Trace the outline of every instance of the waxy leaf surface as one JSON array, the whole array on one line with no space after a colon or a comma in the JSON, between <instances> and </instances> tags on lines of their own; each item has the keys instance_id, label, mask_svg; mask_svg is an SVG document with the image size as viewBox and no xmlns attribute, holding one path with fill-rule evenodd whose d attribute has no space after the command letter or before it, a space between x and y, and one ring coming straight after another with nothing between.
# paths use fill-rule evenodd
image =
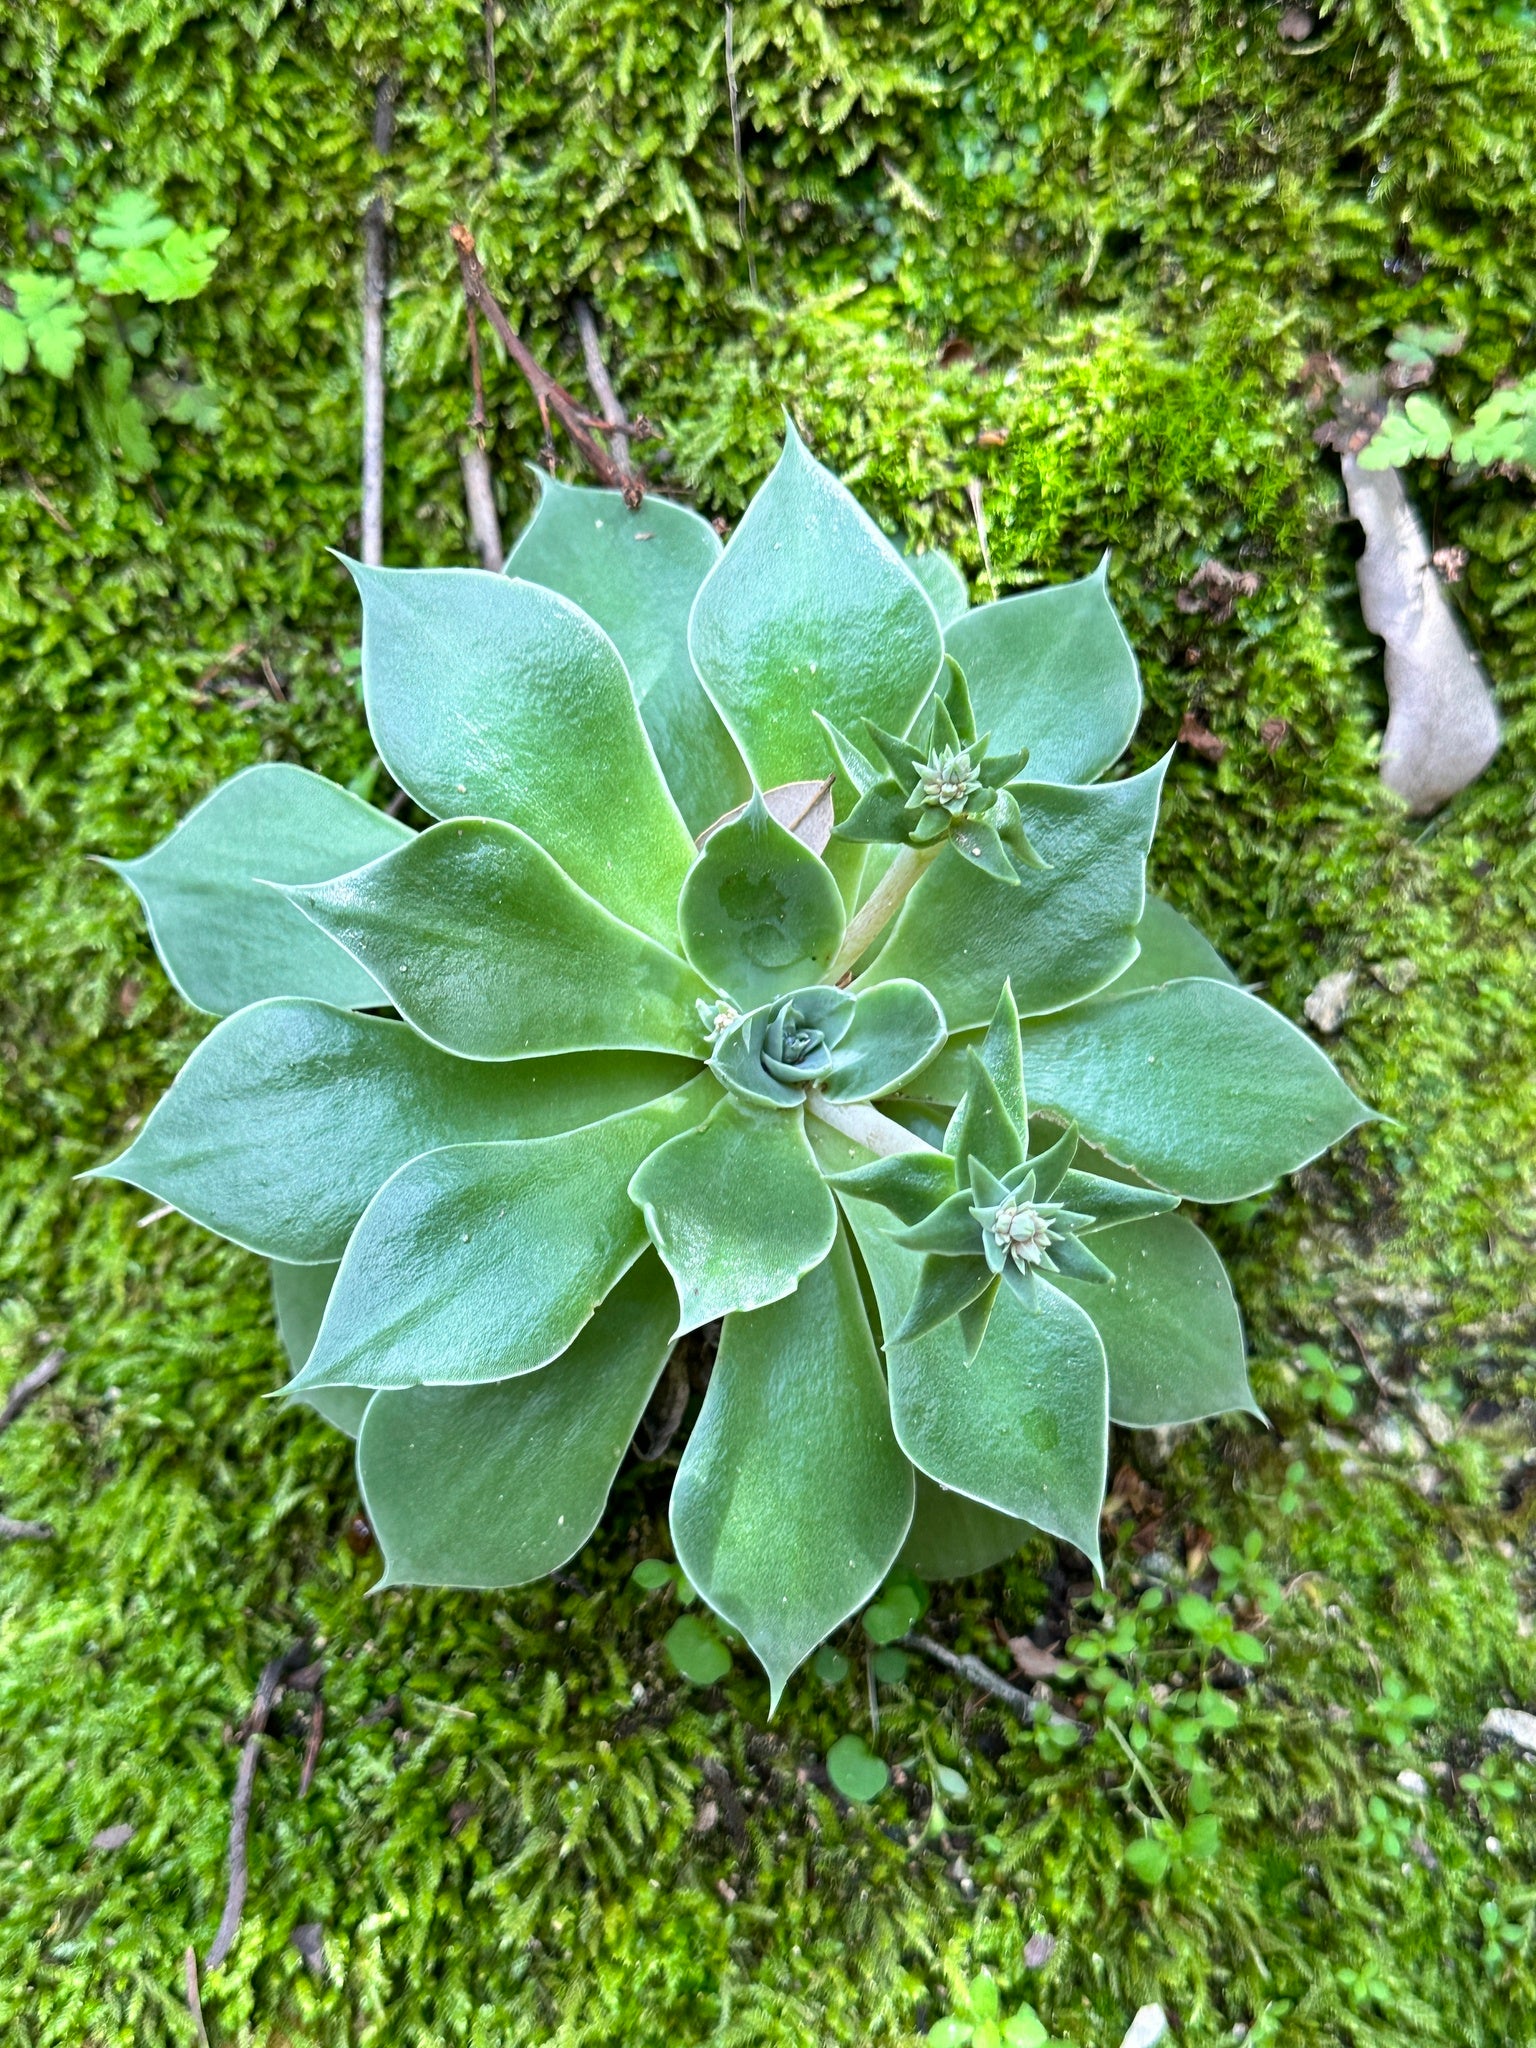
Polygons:
<instances>
[{"instance_id":1,"label":"waxy leaf surface","mask_svg":"<svg viewBox=\"0 0 1536 2048\"><path fill-rule=\"evenodd\" d=\"M1030 776L1042 782L1083 783L1097 777L1121 755L1140 715L1141 695L1136 659L1107 595L1107 555L1093 574L1081 580L1012 597L971 610L946 627L946 648L965 673L979 732L991 732L993 752L1028 747Z\"/></svg>"},{"instance_id":2,"label":"waxy leaf surface","mask_svg":"<svg viewBox=\"0 0 1536 2048\"><path fill-rule=\"evenodd\" d=\"M1119 995L1172 980L1199 977L1237 983L1238 978L1205 937L1189 920L1160 898L1149 894L1135 935L1141 950L1131 965L1104 993Z\"/></svg>"},{"instance_id":3,"label":"waxy leaf surface","mask_svg":"<svg viewBox=\"0 0 1536 2048\"><path fill-rule=\"evenodd\" d=\"M300 1370L312 1348L339 1265L295 1265L275 1260L270 1261L275 1314L282 1343L293 1370ZM343 1433L355 1439L372 1390L340 1387L319 1389L302 1402Z\"/></svg>"},{"instance_id":4,"label":"waxy leaf surface","mask_svg":"<svg viewBox=\"0 0 1536 2048\"><path fill-rule=\"evenodd\" d=\"M515 1060L546 1053L609 1048L686 1052L703 1050L694 1003L711 992L676 954L618 919L578 887L537 843L515 827L485 820L461 820L436 826L367 868L315 888L289 891L292 902L363 963L403 1016L425 1036L461 1057L478 1060Z\"/></svg>"},{"instance_id":5,"label":"waxy leaf surface","mask_svg":"<svg viewBox=\"0 0 1536 2048\"><path fill-rule=\"evenodd\" d=\"M438 818L491 817L519 826L560 863L575 882L620 917L666 944L675 938L675 902L694 850L646 735L625 667L612 641L585 613L555 592L503 575L471 569L381 569L348 563L363 600L363 678L367 716L382 760L418 803Z\"/></svg>"},{"instance_id":6,"label":"waxy leaf surface","mask_svg":"<svg viewBox=\"0 0 1536 2048\"><path fill-rule=\"evenodd\" d=\"M1189 1199L1222 1203L1252 1195L1312 1159L1374 1113L1354 1095L1319 1048L1289 1021L1242 989L1223 981L1191 978L1096 1001L1023 1026L1024 1061L1032 1105L1075 1120L1086 1139L1157 1185Z\"/></svg>"},{"instance_id":7,"label":"waxy leaf surface","mask_svg":"<svg viewBox=\"0 0 1536 2048\"><path fill-rule=\"evenodd\" d=\"M726 1314L762 1307L794 1291L802 1275L825 1259L837 1231L837 1210L807 1142L802 1111L753 1107L727 1094L700 1128L681 1134L651 1154L630 1182L630 1196L643 1210L646 1228L672 1276L681 1306L680 1334Z\"/></svg>"},{"instance_id":8,"label":"waxy leaf surface","mask_svg":"<svg viewBox=\"0 0 1536 2048\"><path fill-rule=\"evenodd\" d=\"M194 1008L221 1016L274 996L310 996L346 1008L379 1004L381 992L368 974L262 881L320 882L373 860L413 837L408 829L321 777L294 766L272 763L245 770L217 788L160 844L138 860L102 862L128 882L144 905L151 938L174 986Z\"/></svg>"},{"instance_id":9,"label":"waxy leaf surface","mask_svg":"<svg viewBox=\"0 0 1536 2048\"><path fill-rule=\"evenodd\" d=\"M968 611L970 603L969 591L965 576L949 555L941 550L931 549L917 554L909 552L902 556L908 568L927 594L943 629L947 629Z\"/></svg>"},{"instance_id":10,"label":"waxy leaf surface","mask_svg":"<svg viewBox=\"0 0 1536 2048\"><path fill-rule=\"evenodd\" d=\"M1083 1285L1064 1278L1056 1283L1087 1312L1100 1332L1108 1362L1111 1420L1124 1425L1148 1427L1190 1422L1235 1409L1257 1414L1248 1381L1241 1321L1226 1272L1212 1244L1187 1216L1168 1214L1106 1230L1093 1236L1093 1251L1116 1275L1115 1286Z\"/></svg>"},{"instance_id":11,"label":"waxy leaf surface","mask_svg":"<svg viewBox=\"0 0 1536 2048\"><path fill-rule=\"evenodd\" d=\"M703 1076L670 1096L555 1139L460 1145L417 1157L395 1174L370 1204L348 1244L315 1347L292 1392L324 1384L382 1386L485 1383L538 1369L565 1349L647 1244L643 1221L627 1194L629 1180L645 1156L702 1116L715 1094L715 1084Z\"/></svg>"},{"instance_id":12,"label":"waxy leaf surface","mask_svg":"<svg viewBox=\"0 0 1536 2048\"><path fill-rule=\"evenodd\" d=\"M906 899L887 942L856 986L865 987L900 976L917 980L937 998L952 1033L990 1024L1003 980L1008 980L1021 1018L1061 1009L1103 988L1132 962L1145 900L1145 862L1155 823L1166 760L1128 780L1081 789L1026 783L1017 790L1030 838L1050 866L1024 872L1017 887L1003 886L945 847Z\"/></svg>"},{"instance_id":13,"label":"waxy leaf surface","mask_svg":"<svg viewBox=\"0 0 1536 2048\"><path fill-rule=\"evenodd\" d=\"M476 1140L536 1137L571 1129L676 1088L690 1071L681 1060L651 1055L581 1055L494 1067L461 1061L426 1043L405 1025L308 1001L279 999L250 1007L217 1026L192 1055L125 1153L92 1173L138 1186L228 1239L274 1258L301 1264L337 1261L358 1218L391 1173L421 1152Z\"/></svg>"},{"instance_id":14,"label":"waxy leaf surface","mask_svg":"<svg viewBox=\"0 0 1536 2048\"><path fill-rule=\"evenodd\" d=\"M840 482L813 459L791 427L778 465L750 505L695 601L688 635L694 665L761 787L824 773L825 742L811 714L818 711L844 732L859 733L866 717L893 731L904 732L935 680L943 653L934 607L910 570Z\"/></svg>"},{"instance_id":15,"label":"waxy leaf surface","mask_svg":"<svg viewBox=\"0 0 1536 2048\"><path fill-rule=\"evenodd\" d=\"M622 1278L564 1354L540 1370L488 1385L395 1388L374 1395L358 1443L358 1471L367 1517L382 1548L386 1570L378 1585L419 1584L487 1589L523 1584L558 1568L583 1547L602 1515L614 1477L670 1351L676 1304L671 1285L654 1256L646 1255Z\"/></svg>"},{"instance_id":16,"label":"waxy leaf surface","mask_svg":"<svg viewBox=\"0 0 1536 2048\"><path fill-rule=\"evenodd\" d=\"M913 1463L942 1485L1069 1541L1098 1565L1098 1520L1105 1484L1108 1418L1105 1352L1092 1322L1078 1305L1042 1281L1034 1287L1035 1307L1025 1307L1006 1286L1000 1289L979 1348L969 1364L961 1329L954 1318L919 1339L886 1343L892 1419L899 1443ZM875 1289L884 1330L896 1331L914 1298L921 1261L887 1237L879 1212L855 1201L844 1204Z\"/></svg>"},{"instance_id":17,"label":"waxy leaf surface","mask_svg":"<svg viewBox=\"0 0 1536 2048\"><path fill-rule=\"evenodd\" d=\"M737 750L697 677L688 652L687 627L694 595L722 552L714 531L700 515L651 494L632 512L617 491L567 485L538 472L539 504L504 565L507 574L561 593L601 626L619 650L665 778L691 833L696 834L749 794L749 778Z\"/></svg>"},{"instance_id":18,"label":"waxy leaf surface","mask_svg":"<svg viewBox=\"0 0 1536 2048\"><path fill-rule=\"evenodd\" d=\"M832 1252L783 1302L726 1320L710 1386L675 1480L669 1517L678 1561L713 1609L742 1632L769 1673L773 1706L794 1669L880 1586L905 1537L912 1513L913 1476L892 1435L887 1394L849 1249L840 1233Z\"/></svg>"},{"instance_id":19,"label":"waxy leaf surface","mask_svg":"<svg viewBox=\"0 0 1536 2048\"><path fill-rule=\"evenodd\" d=\"M927 1064L945 1040L945 1019L929 991L910 980L889 980L859 994L848 1029L835 1048L833 1071L821 1090L829 1100L851 1102L869 1100L894 1089Z\"/></svg>"},{"instance_id":20,"label":"waxy leaf surface","mask_svg":"<svg viewBox=\"0 0 1536 2048\"><path fill-rule=\"evenodd\" d=\"M900 1555L900 1561L927 1582L971 1576L1015 1554L1034 1532L1031 1523L1002 1513L962 1494L944 1489L918 1470L913 1521Z\"/></svg>"},{"instance_id":21,"label":"waxy leaf surface","mask_svg":"<svg viewBox=\"0 0 1536 2048\"><path fill-rule=\"evenodd\" d=\"M683 886L677 917L682 945L697 971L744 1009L754 1008L776 995L821 981L843 935L845 920L839 887L823 861L772 815L756 793L743 813L711 834Z\"/></svg>"}]
</instances>

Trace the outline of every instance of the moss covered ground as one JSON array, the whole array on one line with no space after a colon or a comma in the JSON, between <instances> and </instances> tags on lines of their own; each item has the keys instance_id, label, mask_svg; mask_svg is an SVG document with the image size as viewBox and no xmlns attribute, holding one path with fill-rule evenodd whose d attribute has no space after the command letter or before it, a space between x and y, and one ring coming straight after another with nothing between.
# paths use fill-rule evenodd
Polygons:
<instances>
[{"instance_id":1,"label":"moss covered ground","mask_svg":"<svg viewBox=\"0 0 1536 2048\"><path fill-rule=\"evenodd\" d=\"M1160 1999L1185 2043L1498 2046L1536 2040L1536 1764L1480 1740L1489 1707L1536 1704L1531 1604L1536 938L1536 528L1529 477L1415 475L1437 542L1469 551L1458 592L1501 696L1508 735L1490 774L1429 824L1408 822L1376 784L1381 663L1359 622L1339 483L1300 399L1308 350L1372 364L1404 320L1465 328L1449 388L1473 400L1530 359L1536 22L1489 0L1317 0L1300 42L1277 6L1184 0L741 1L732 19L741 147L733 146L722 9L703 0L563 0L537 5L38 0L0 25L0 206L9 262L41 262L113 190L159 186L180 219L232 229L211 288L170 312L161 355L217 388L219 427L157 426L158 468L130 478L80 380L0 383L3 1166L0 1331L9 1379L62 1348L62 1372L0 1442L0 1511L57 1531L0 1549L0 2038L32 2048L189 2041L182 1958L218 1920L239 1726L264 1661L307 1633L324 1655L324 1742L306 1795L307 1694L282 1704L257 1776L246 1920L229 1962L202 1986L209 2040L218 2043L834 2043L914 2039L983 1965L1075 2048L1114 2048L1140 2002ZM1116 1441L1107 1594L1049 1544L936 1599L925 1628L1006 1668L1001 1631L1081 1636L1080 1677L1056 1693L1084 1733L1067 1744L921 1661L881 1690L874 1736L856 1627L842 1685L801 1674L771 1727L754 1670L696 1691L666 1661L669 1598L630 1585L637 1558L665 1554L666 1463L625 1468L606 1528L560 1583L497 1596L368 1593L378 1562L346 1541L358 1505L344 1443L263 1399L280 1375L262 1269L124 1190L73 1183L162 1089L201 1031L166 985L126 892L86 857L142 851L218 779L259 758L296 759L385 799L358 710L354 602L325 545L356 543L361 214L377 186L392 210L388 559L469 559L456 453L469 404L448 222L463 215L531 343L579 385L571 296L596 305L621 393L664 426L672 480L728 520L769 464L783 404L889 527L947 543L986 589L964 485L980 480L998 589L1084 571L1105 547L1149 695L1135 762L1162 752L1192 709L1226 752L1177 750L1155 878L1289 1016L1324 972L1358 972L1336 1057L1394 1119L1214 1228L1232 1265L1271 1422ZM509 532L525 510L539 427L522 386L490 364L491 446ZM851 1730L899 1768L884 1796L851 1808L829 1789L823 1758ZM1226 619L1175 601L1208 555L1260 579ZM1179 1827L1171 1869L1150 1886L1126 1861L1158 1801ZM378 79L398 80L396 143L381 173L368 139ZM1222 1654L1233 1625L1263 1641L1257 1669ZM321 1928L323 1973L291 1937Z\"/></svg>"}]
</instances>

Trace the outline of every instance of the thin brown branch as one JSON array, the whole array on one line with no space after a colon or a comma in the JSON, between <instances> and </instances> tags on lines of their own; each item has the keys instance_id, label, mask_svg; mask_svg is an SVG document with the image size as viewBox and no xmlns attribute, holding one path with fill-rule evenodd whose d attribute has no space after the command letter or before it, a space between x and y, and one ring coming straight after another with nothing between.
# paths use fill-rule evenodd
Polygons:
<instances>
[{"instance_id":1,"label":"thin brown branch","mask_svg":"<svg viewBox=\"0 0 1536 2048\"><path fill-rule=\"evenodd\" d=\"M248 1886L247 1849L251 1801L262 1738L272 1711L283 1690L285 1680L303 1666L310 1650L308 1641L301 1641L267 1664L261 1674L247 1723L232 1803L226 1900L216 1934L204 1966L210 1971L220 1967L230 1953L239 1930Z\"/></svg>"},{"instance_id":2,"label":"thin brown branch","mask_svg":"<svg viewBox=\"0 0 1536 2048\"><path fill-rule=\"evenodd\" d=\"M47 1353L39 1364L15 1383L0 1410L0 1434L4 1433L37 1395L57 1377L67 1356L62 1348L54 1348Z\"/></svg>"},{"instance_id":3,"label":"thin brown branch","mask_svg":"<svg viewBox=\"0 0 1536 2048\"><path fill-rule=\"evenodd\" d=\"M1036 1703L1031 1696L1012 1685L978 1658L953 1651L928 1636L912 1634L899 1638L901 1647L915 1651L976 1686L986 1691L1005 1704L1022 1720L1032 1721Z\"/></svg>"},{"instance_id":4,"label":"thin brown branch","mask_svg":"<svg viewBox=\"0 0 1536 2048\"><path fill-rule=\"evenodd\" d=\"M311 1786L323 1739L325 1718L323 1697L316 1690L311 1705L310 1729L302 1766L299 1793L301 1799L306 1797Z\"/></svg>"},{"instance_id":5,"label":"thin brown branch","mask_svg":"<svg viewBox=\"0 0 1536 2048\"><path fill-rule=\"evenodd\" d=\"M483 568L498 573L504 564L504 551L489 459L484 446L470 443L460 448L460 463L470 527Z\"/></svg>"},{"instance_id":6,"label":"thin brown branch","mask_svg":"<svg viewBox=\"0 0 1536 2048\"><path fill-rule=\"evenodd\" d=\"M185 1975L187 2002L193 2020L198 2048L210 2048L201 2003L197 1960L194 1946L188 1945L185 1955Z\"/></svg>"},{"instance_id":7,"label":"thin brown branch","mask_svg":"<svg viewBox=\"0 0 1536 2048\"><path fill-rule=\"evenodd\" d=\"M489 287L470 231L461 223L454 223L449 231L458 254L462 285L467 305L483 314L532 391L546 431L545 462L552 469L555 455L550 437L551 418L557 419L600 483L621 492L631 509L637 509L643 498L643 484L639 476L625 476L605 447L595 438L594 429L608 433L631 432L638 438L640 426L630 429L618 422L599 419L579 406L568 390L542 367L514 328Z\"/></svg>"},{"instance_id":8,"label":"thin brown branch","mask_svg":"<svg viewBox=\"0 0 1536 2048\"><path fill-rule=\"evenodd\" d=\"M601 349L595 316L589 304L583 298L574 301L574 312L589 383L604 417L616 427L628 427L628 416L614 389ZM616 433L612 443L612 454L616 466L626 478L634 476L634 467L625 436Z\"/></svg>"}]
</instances>

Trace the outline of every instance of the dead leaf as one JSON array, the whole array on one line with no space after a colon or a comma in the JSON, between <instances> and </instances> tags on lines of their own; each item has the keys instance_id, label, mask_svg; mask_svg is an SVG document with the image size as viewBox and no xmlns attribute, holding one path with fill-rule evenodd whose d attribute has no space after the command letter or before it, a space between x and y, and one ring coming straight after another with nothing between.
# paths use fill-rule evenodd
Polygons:
<instances>
[{"instance_id":1,"label":"dead leaf","mask_svg":"<svg viewBox=\"0 0 1536 2048\"><path fill-rule=\"evenodd\" d=\"M1229 743L1209 730L1196 712L1190 710L1185 713L1177 738L1199 756L1214 763L1223 759Z\"/></svg>"},{"instance_id":2,"label":"dead leaf","mask_svg":"<svg viewBox=\"0 0 1536 2048\"><path fill-rule=\"evenodd\" d=\"M1266 749L1273 757L1290 733L1289 722L1280 718L1273 718L1263 721L1260 727L1260 738Z\"/></svg>"},{"instance_id":3,"label":"dead leaf","mask_svg":"<svg viewBox=\"0 0 1536 2048\"><path fill-rule=\"evenodd\" d=\"M1255 596L1261 584L1261 578L1256 571L1235 571L1213 557L1202 562L1189 581L1175 593L1176 607L1185 614L1203 613L1219 625L1231 618L1237 599Z\"/></svg>"},{"instance_id":4,"label":"dead leaf","mask_svg":"<svg viewBox=\"0 0 1536 2048\"><path fill-rule=\"evenodd\" d=\"M1057 1675L1062 1667L1062 1660L1051 1651L1043 1649L1026 1636L1004 1638L1016 1669L1031 1680L1048 1680Z\"/></svg>"},{"instance_id":5,"label":"dead leaf","mask_svg":"<svg viewBox=\"0 0 1536 2048\"><path fill-rule=\"evenodd\" d=\"M1304 1015L1314 1028L1325 1035L1332 1035L1340 1029L1345 1017L1356 976L1353 970L1341 970L1321 978L1303 1003Z\"/></svg>"}]
</instances>

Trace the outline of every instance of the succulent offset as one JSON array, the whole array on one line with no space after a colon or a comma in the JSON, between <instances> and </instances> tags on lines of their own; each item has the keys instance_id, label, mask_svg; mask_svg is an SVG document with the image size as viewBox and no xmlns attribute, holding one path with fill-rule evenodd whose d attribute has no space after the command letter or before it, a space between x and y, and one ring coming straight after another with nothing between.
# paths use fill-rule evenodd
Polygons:
<instances>
[{"instance_id":1,"label":"succulent offset","mask_svg":"<svg viewBox=\"0 0 1536 2048\"><path fill-rule=\"evenodd\" d=\"M294 1397L356 1437L360 1486L393 1583L511 1586L556 1569L585 1545L675 1342L722 1318L717 1358L672 1487L677 1560L706 1602L752 1643L773 1689L903 1561L931 1577L979 1569L1042 1528L1096 1557L1109 1421L1150 1427L1252 1406L1237 1308L1215 1250L1180 1205L1250 1197L1370 1116L1310 1039L1240 986L1199 932L1144 887L1165 763L1109 782L1141 709L1137 666L1107 597L1107 572L974 608L944 556L902 556L794 435L727 545L678 505L550 482L505 571L362 569L364 703L380 759L433 824L419 833L302 768L264 764L224 783L151 853L123 864L170 977L192 1006L221 1018L120 1157L102 1169L270 1260Z\"/></svg>"}]
</instances>

